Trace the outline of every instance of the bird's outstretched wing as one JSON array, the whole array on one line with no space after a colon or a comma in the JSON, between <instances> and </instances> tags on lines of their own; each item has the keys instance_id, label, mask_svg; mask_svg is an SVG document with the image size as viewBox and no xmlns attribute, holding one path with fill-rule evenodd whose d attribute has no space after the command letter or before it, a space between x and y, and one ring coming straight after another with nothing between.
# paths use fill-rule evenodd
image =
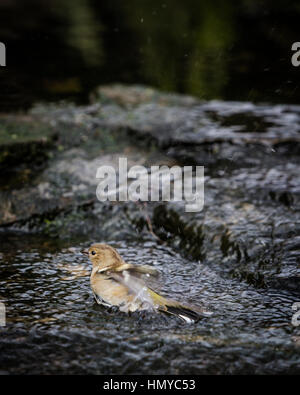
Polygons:
<instances>
[{"instance_id":1,"label":"bird's outstretched wing","mask_svg":"<svg viewBox=\"0 0 300 395\"><path fill-rule=\"evenodd\" d=\"M125 270L130 272L131 274L139 277L144 274L149 276L153 276L158 277L159 273L156 269L149 265L137 265L129 264L124 262L122 265L120 265L113 270L116 272L122 272Z\"/></svg>"},{"instance_id":2,"label":"bird's outstretched wing","mask_svg":"<svg viewBox=\"0 0 300 395\"><path fill-rule=\"evenodd\" d=\"M129 264L124 262L124 263L116 268L113 273L118 273L120 274L122 273L127 277L121 280L126 280L127 284L126 284L130 289L131 281L136 281L140 284L156 291L159 292L162 286L161 281L161 276L159 271L153 267L149 265L139 265Z\"/></svg>"},{"instance_id":3,"label":"bird's outstretched wing","mask_svg":"<svg viewBox=\"0 0 300 395\"><path fill-rule=\"evenodd\" d=\"M165 313L177 316L184 321L188 323L196 322L201 318L211 315L212 313L204 310L197 306L191 306L187 304L182 304L179 302L164 297L155 292L150 285L152 279L158 276L157 270L148 265L134 265L125 263L116 268L108 270L106 273L110 278L126 287L131 295L134 295L133 303L138 300L145 306L149 308L157 309Z\"/></svg>"},{"instance_id":4,"label":"bird's outstretched wing","mask_svg":"<svg viewBox=\"0 0 300 395\"><path fill-rule=\"evenodd\" d=\"M125 286L128 290L130 294L134 295L135 300L139 300L143 303L148 305L149 309L150 307L157 308L150 291L151 288L158 284L159 272L151 266L145 265L136 265L124 263L116 268L108 270L106 273L110 278L120 283Z\"/></svg>"}]
</instances>

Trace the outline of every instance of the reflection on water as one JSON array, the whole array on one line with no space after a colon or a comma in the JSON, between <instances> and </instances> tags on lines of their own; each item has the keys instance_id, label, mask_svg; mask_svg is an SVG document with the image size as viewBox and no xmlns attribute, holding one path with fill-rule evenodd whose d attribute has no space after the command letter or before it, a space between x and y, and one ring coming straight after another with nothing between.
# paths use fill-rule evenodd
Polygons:
<instances>
[{"instance_id":1,"label":"reflection on water","mask_svg":"<svg viewBox=\"0 0 300 395\"><path fill-rule=\"evenodd\" d=\"M297 345L299 334L291 324L292 304L297 300L285 291L258 290L237 281L223 279L216 273L198 262L187 261L170 249L152 242L125 244L111 241L127 262L152 264L163 273L165 294L210 308L215 313L212 317L204 319L196 325L186 325L175 318L151 313L145 315L135 314L131 316L96 305L92 297L89 282L90 265L86 257L80 253L80 249L87 244L59 245L53 240L29 237L6 236L6 248L2 250L0 298L7 301L7 326L0 331L1 345L0 370L17 373L146 373L148 368L153 373L206 373L257 372L261 373L295 372L299 369Z\"/></svg>"},{"instance_id":2,"label":"reflection on water","mask_svg":"<svg viewBox=\"0 0 300 395\"><path fill-rule=\"evenodd\" d=\"M7 46L7 67L0 68L0 107L2 111L30 105L34 100L66 98L86 102L90 91L98 85L111 82L142 83L156 86L161 89L189 93L204 99L217 98L221 99L284 102L299 102L300 93L297 84L299 73L297 68L291 66L291 44L298 39L299 8L295 0L287 7L283 0L277 2L244 0L238 4L232 0L226 2L219 0L214 2L190 0L183 2L179 0L158 0L146 1L132 0L128 3L115 0L104 2L84 0L49 0L46 5L38 0L7 0L0 3L0 38Z\"/></svg>"}]
</instances>

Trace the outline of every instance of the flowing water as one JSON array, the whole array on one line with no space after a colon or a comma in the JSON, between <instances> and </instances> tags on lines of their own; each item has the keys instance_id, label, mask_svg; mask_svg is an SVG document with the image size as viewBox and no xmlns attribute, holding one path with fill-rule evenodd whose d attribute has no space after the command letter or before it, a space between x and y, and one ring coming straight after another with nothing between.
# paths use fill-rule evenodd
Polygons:
<instances>
[{"instance_id":1,"label":"flowing water","mask_svg":"<svg viewBox=\"0 0 300 395\"><path fill-rule=\"evenodd\" d=\"M130 316L98 305L94 302L89 284L90 264L86 256L80 253L81 248L88 246L87 241L74 240L66 242L41 237L11 234L1 237L1 266L0 299L6 301L7 317L7 326L0 329L0 364L2 372L19 373L87 373L92 374L115 373L157 373L161 374L192 373L299 373L300 363L300 332L291 324L293 303L300 299L290 292L268 289L256 289L242 282L222 278L215 272L199 261L187 260L169 247L147 240L143 242L132 240L128 242L105 240L117 249L127 262L149 264L155 266L163 275L163 294L202 306L214 312L212 316L192 325L185 324L176 318L154 313L135 313Z\"/></svg>"}]
</instances>

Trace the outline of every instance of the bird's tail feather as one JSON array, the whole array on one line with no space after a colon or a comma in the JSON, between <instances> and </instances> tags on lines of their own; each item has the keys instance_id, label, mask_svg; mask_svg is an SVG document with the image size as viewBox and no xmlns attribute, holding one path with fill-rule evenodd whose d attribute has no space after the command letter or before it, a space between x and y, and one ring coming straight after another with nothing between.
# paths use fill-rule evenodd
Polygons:
<instances>
[{"instance_id":1,"label":"bird's tail feather","mask_svg":"<svg viewBox=\"0 0 300 395\"><path fill-rule=\"evenodd\" d=\"M197 312L186 306L182 306L180 305L176 306L170 305L171 306L167 305L166 304L164 312L174 315L178 317L184 321L188 323L191 323L199 321L199 320L202 316L200 312Z\"/></svg>"},{"instance_id":2,"label":"bird's tail feather","mask_svg":"<svg viewBox=\"0 0 300 395\"><path fill-rule=\"evenodd\" d=\"M161 296L152 290L148 289L149 294L154 303L160 311L169 314L174 315L178 317L184 321L190 323L196 322L203 317L210 316L212 313L195 306L184 305L177 302L173 300L165 298Z\"/></svg>"}]
</instances>

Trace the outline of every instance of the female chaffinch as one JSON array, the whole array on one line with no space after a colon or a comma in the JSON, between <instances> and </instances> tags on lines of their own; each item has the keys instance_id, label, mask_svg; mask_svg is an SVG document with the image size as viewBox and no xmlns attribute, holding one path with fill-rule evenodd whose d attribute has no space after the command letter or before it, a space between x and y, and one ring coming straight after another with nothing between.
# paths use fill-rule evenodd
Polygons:
<instances>
[{"instance_id":1,"label":"female chaffinch","mask_svg":"<svg viewBox=\"0 0 300 395\"><path fill-rule=\"evenodd\" d=\"M93 265L90 280L92 290L97 303L107 306L117 306L122 312L132 312L146 310L153 310L177 316L186 322L190 323L198 321L202 317L212 314L197 307L185 305L170 299L165 298L152 290L146 283L145 278L155 276L159 273L149 265L139 265L127 264L113 247L105 244L93 244L89 249L84 251L89 257Z\"/></svg>"}]
</instances>

